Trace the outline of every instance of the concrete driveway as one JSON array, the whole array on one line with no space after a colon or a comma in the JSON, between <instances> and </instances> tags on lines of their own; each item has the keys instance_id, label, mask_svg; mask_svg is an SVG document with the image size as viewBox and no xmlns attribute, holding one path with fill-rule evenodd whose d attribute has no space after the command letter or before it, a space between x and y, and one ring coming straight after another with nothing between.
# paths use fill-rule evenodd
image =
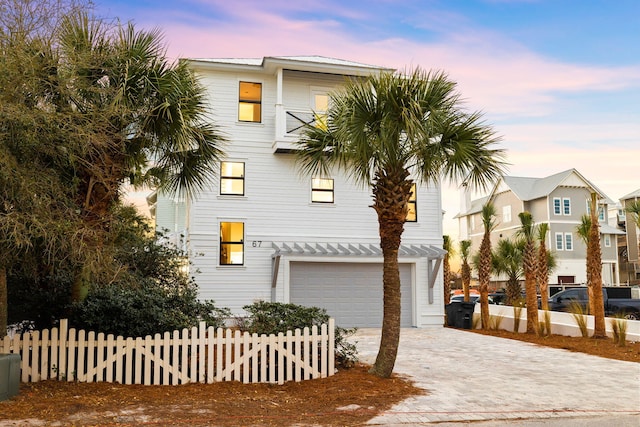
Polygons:
<instances>
[{"instance_id":1,"label":"concrete driveway","mask_svg":"<svg viewBox=\"0 0 640 427\"><path fill-rule=\"evenodd\" d=\"M400 346L394 372L412 377L418 387L426 389L426 395L409 398L369 423L373 425L467 425L470 421L477 425L486 425L629 426L640 427L640 363L619 361L504 339L448 328L402 329ZM366 363L373 363L378 350L380 329L360 329L350 341L357 341L360 359Z\"/></svg>"}]
</instances>

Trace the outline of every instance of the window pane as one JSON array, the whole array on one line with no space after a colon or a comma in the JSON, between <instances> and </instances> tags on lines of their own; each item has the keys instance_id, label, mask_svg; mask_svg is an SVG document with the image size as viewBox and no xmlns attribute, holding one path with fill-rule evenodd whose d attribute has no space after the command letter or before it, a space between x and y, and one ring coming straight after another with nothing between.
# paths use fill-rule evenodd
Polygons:
<instances>
[{"instance_id":1,"label":"window pane","mask_svg":"<svg viewBox=\"0 0 640 427\"><path fill-rule=\"evenodd\" d=\"M570 233L566 233L565 236L565 246L566 250L572 250L572 234Z\"/></svg>"},{"instance_id":2,"label":"window pane","mask_svg":"<svg viewBox=\"0 0 640 427\"><path fill-rule=\"evenodd\" d=\"M559 215L561 214L561 203L560 199L555 199L553 200L554 208L554 214Z\"/></svg>"},{"instance_id":3,"label":"window pane","mask_svg":"<svg viewBox=\"0 0 640 427\"><path fill-rule=\"evenodd\" d=\"M221 169L220 188L220 194L225 195L244 195L244 163L240 162L221 162L220 171Z\"/></svg>"},{"instance_id":4,"label":"window pane","mask_svg":"<svg viewBox=\"0 0 640 427\"><path fill-rule=\"evenodd\" d=\"M334 183L333 179L317 178L312 178L312 187L311 198L312 202L323 203L334 203Z\"/></svg>"},{"instance_id":5,"label":"window pane","mask_svg":"<svg viewBox=\"0 0 640 427\"><path fill-rule=\"evenodd\" d=\"M240 82L239 87L239 121L260 122L261 120L261 91L262 83Z\"/></svg>"},{"instance_id":6,"label":"window pane","mask_svg":"<svg viewBox=\"0 0 640 427\"><path fill-rule=\"evenodd\" d=\"M556 239L556 250L563 250L563 237L561 233L558 233L555 235Z\"/></svg>"},{"instance_id":7,"label":"window pane","mask_svg":"<svg viewBox=\"0 0 640 427\"><path fill-rule=\"evenodd\" d=\"M569 215L571 214L570 209L570 199L563 199L564 213L564 215Z\"/></svg>"},{"instance_id":8,"label":"window pane","mask_svg":"<svg viewBox=\"0 0 640 427\"><path fill-rule=\"evenodd\" d=\"M329 100L329 96L326 94L315 94L314 97L314 111L318 112L322 112L327 111L328 107Z\"/></svg>"},{"instance_id":9,"label":"window pane","mask_svg":"<svg viewBox=\"0 0 640 427\"><path fill-rule=\"evenodd\" d=\"M416 207L417 195L416 184L412 184L411 191L411 195L409 199L408 206L408 212L406 220L408 222L417 222L417 205Z\"/></svg>"},{"instance_id":10,"label":"window pane","mask_svg":"<svg viewBox=\"0 0 640 427\"><path fill-rule=\"evenodd\" d=\"M239 107L239 121L260 122L261 120L261 108L260 104L255 104L240 102Z\"/></svg>"},{"instance_id":11,"label":"window pane","mask_svg":"<svg viewBox=\"0 0 640 427\"><path fill-rule=\"evenodd\" d=\"M220 225L220 265L242 265L244 261L243 257L244 249L244 223L238 222L222 222Z\"/></svg>"}]
</instances>

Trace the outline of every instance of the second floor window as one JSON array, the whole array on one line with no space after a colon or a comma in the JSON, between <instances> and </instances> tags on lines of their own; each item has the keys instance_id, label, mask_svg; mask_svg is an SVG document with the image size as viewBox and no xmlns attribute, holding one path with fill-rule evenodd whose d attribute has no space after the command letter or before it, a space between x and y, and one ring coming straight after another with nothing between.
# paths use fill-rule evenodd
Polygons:
<instances>
[{"instance_id":1,"label":"second floor window","mask_svg":"<svg viewBox=\"0 0 640 427\"><path fill-rule=\"evenodd\" d=\"M511 206L509 205L503 207L503 223L507 223L511 222L512 218L511 213Z\"/></svg>"},{"instance_id":2,"label":"second floor window","mask_svg":"<svg viewBox=\"0 0 640 427\"><path fill-rule=\"evenodd\" d=\"M562 199L563 205L563 215L571 215L571 206L570 199L568 198L564 198Z\"/></svg>"},{"instance_id":3,"label":"second floor window","mask_svg":"<svg viewBox=\"0 0 640 427\"><path fill-rule=\"evenodd\" d=\"M611 236L607 234L605 235L604 236L604 246L607 247L611 247Z\"/></svg>"},{"instance_id":4,"label":"second floor window","mask_svg":"<svg viewBox=\"0 0 640 427\"><path fill-rule=\"evenodd\" d=\"M408 204L408 214L406 220L408 222L417 222L417 190L415 182L410 189L412 193L409 199Z\"/></svg>"},{"instance_id":5,"label":"second floor window","mask_svg":"<svg viewBox=\"0 0 640 427\"><path fill-rule=\"evenodd\" d=\"M244 122L261 122L262 83L240 82L239 87L239 101L238 120Z\"/></svg>"},{"instance_id":6,"label":"second floor window","mask_svg":"<svg viewBox=\"0 0 640 427\"><path fill-rule=\"evenodd\" d=\"M555 233L556 250L561 251L573 251L573 238L572 233Z\"/></svg>"},{"instance_id":7,"label":"second floor window","mask_svg":"<svg viewBox=\"0 0 640 427\"><path fill-rule=\"evenodd\" d=\"M562 214L561 207L561 199L559 198L554 198L553 201L553 206L554 214L556 215L560 215Z\"/></svg>"},{"instance_id":8,"label":"second floor window","mask_svg":"<svg viewBox=\"0 0 640 427\"><path fill-rule=\"evenodd\" d=\"M240 222L220 222L220 265L244 265L244 223Z\"/></svg>"},{"instance_id":9,"label":"second floor window","mask_svg":"<svg viewBox=\"0 0 640 427\"><path fill-rule=\"evenodd\" d=\"M334 203L334 180L325 178L312 178L311 199L312 203Z\"/></svg>"},{"instance_id":10,"label":"second floor window","mask_svg":"<svg viewBox=\"0 0 640 427\"><path fill-rule=\"evenodd\" d=\"M245 164L241 162L221 162L220 169L220 195L236 195L243 196L245 191Z\"/></svg>"}]
</instances>

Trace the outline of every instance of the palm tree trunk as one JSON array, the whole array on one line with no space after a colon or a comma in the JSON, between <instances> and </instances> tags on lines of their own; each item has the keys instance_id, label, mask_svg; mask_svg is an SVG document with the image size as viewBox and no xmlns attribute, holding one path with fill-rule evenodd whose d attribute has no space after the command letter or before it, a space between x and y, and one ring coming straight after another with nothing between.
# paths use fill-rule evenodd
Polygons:
<instances>
[{"instance_id":1,"label":"palm tree trunk","mask_svg":"<svg viewBox=\"0 0 640 427\"><path fill-rule=\"evenodd\" d=\"M383 254L383 321L380 346L375 362L369 372L383 378L389 378L394 367L399 344L401 321L401 287L398 260L398 252L404 224L393 221L380 221L381 246Z\"/></svg>"},{"instance_id":2,"label":"palm tree trunk","mask_svg":"<svg viewBox=\"0 0 640 427\"><path fill-rule=\"evenodd\" d=\"M5 337L7 332L8 316L8 303L7 276L7 271L4 267L0 269L0 338Z\"/></svg>"}]
</instances>

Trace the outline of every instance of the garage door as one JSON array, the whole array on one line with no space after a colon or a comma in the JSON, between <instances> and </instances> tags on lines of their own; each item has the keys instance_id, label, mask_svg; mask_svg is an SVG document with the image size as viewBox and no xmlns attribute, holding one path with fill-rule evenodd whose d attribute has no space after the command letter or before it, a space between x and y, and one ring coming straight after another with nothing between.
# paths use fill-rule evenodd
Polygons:
<instances>
[{"instance_id":1,"label":"garage door","mask_svg":"<svg viewBox=\"0 0 640 427\"><path fill-rule=\"evenodd\" d=\"M382 264L357 263L290 262L290 301L295 304L325 308L330 316L335 317L337 326L348 327L382 327L383 301L382 278ZM411 274L410 264L400 264L402 307L401 326L406 327L412 327Z\"/></svg>"}]
</instances>

